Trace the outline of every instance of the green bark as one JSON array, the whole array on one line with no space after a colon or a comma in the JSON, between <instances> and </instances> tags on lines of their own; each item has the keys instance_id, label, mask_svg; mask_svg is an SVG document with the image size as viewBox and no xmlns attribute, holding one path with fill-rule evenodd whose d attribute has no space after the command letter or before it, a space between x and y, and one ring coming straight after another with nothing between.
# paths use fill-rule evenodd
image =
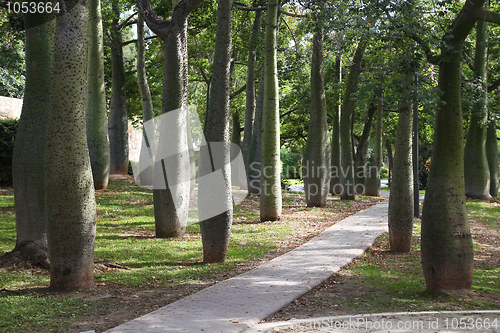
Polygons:
<instances>
[{"instance_id":1,"label":"green bark","mask_svg":"<svg viewBox=\"0 0 500 333\"><path fill-rule=\"evenodd\" d=\"M410 251L413 225L413 177L412 152L412 113L411 102L412 98L410 88L413 77L413 72L405 76L402 85L402 94L399 105L399 115L396 139L392 181L389 202L388 218L390 246L392 251L398 253L407 253Z\"/></svg>"},{"instance_id":2,"label":"green bark","mask_svg":"<svg viewBox=\"0 0 500 333\"><path fill-rule=\"evenodd\" d=\"M281 219L282 204L280 170L280 133L279 110L279 92L277 66L277 21L279 9L279 1L275 0L267 0L265 44L264 105L263 104L262 145L261 185L260 202L260 215L261 221L274 221Z\"/></svg>"},{"instance_id":3,"label":"green bark","mask_svg":"<svg viewBox=\"0 0 500 333\"><path fill-rule=\"evenodd\" d=\"M112 0L113 20L111 30L111 52L112 74L112 92L108 128L110 151L110 174L128 174L128 116L126 103L125 82L125 73L123 60L122 37L119 27L119 23L120 12L118 6L118 0Z\"/></svg>"},{"instance_id":4,"label":"green bark","mask_svg":"<svg viewBox=\"0 0 500 333\"><path fill-rule=\"evenodd\" d=\"M51 88L51 107L48 119L45 164L46 186L45 184L47 228L50 262L50 289L58 291L93 287L93 257L96 226L96 207L93 182L86 136L86 118L89 15L85 1L66 1L66 8L70 9L63 15L58 16L56 26L53 69L53 78Z\"/></svg>"},{"instance_id":5,"label":"green bark","mask_svg":"<svg viewBox=\"0 0 500 333\"><path fill-rule=\"evenodd\" d=\"M381 196L381 187L380 172L382 165L382 158L383 124L383 112L382 101L380 101L377 106L375 129L374 151L373 156L373 160L368 169L366 174L365 189L365 195L372 196Z\"/></svg>"},{"instance_id":6,"label":"green bark","mask_svg":"<svg viewBox=\"0 0 500 333\"><path fill-rule=\"evenodd\" d=\"M340 120L340 136L341 158L341 167L339 171L341 179L341 200L355 200L355 193L354 164L352 151L353 147L351 131L354 111L356 102L355 97L359 79L364 52L366 48L367 43L366 39L359 42L350 68L349 75L347 80Z\"/></svg>"},{"instance_id":7,"label":"green bark","mask_svg":"<svg viewBox=\"0 0 500 333\"><path fill-rule=\"evenodd\" d=\"M263 12L262 10L258 10L255 14L249 45L249 52L247 66L246 93L245 118L244 129L244 134L242 146L242 153L248 171L248 162L252 137L255 112L255 73L256 67L258 38L259 36ZM263 3L263 0L262 0L258 3Z\"/></svg>"},{"instance_id":8,"label":"green bark","mask_svg":"<svg viewBox=\"0 0 500 333\"><path fill-rule=\"evenodd\" d=\"M493 197L498 197L499 187L498 164L499 166L498 151L498 143L497 139L495 122L492 120L490 120L487 131L486 150L488 162L490 173L490 195Z\"/></svg>"},{"instance_id":9,"label":"green bark","mask_svg":"<svg viewBox=\"0 0 500 333\"><path fill-rule=\"evenodd\" d=\"M441 50L438 87L441 93L441 100L437 112L430 171L422 215L421 252L423 272L428 290L455 292L470 289L472 284L473 262L473 248L470 230L467 219L464 177L463 121L461 106L461 56L463 43L475 24L476 19L473 13L484 4L484 0L466 2L444 37Z\"/></svg>"},{"instance_id":10,"label":"green bark","mask_svg":"<svg viewBox=\"0 0 500 333\"><path fill-rule=\"evenodd\" d=\"M309 207L324 207L329 192L330 172L330 157L327 116L325 92L324 88L323 67L323 54L324 50L323 43L323 30L317 27L312 39L312 50L311 73L310 83L311 85L311 109L307 141L305 149L303 162L304 170L304 187L307 205Z\"/></svg>"},{"instance_id":11,"label":"green bark","mask_svg":"<svg viewBox=\"0 0 500 333\"><path fill-rule=\"evenodd\" d=\"M52 81L52 68L55 19L44 20L44 16L27 14L24 19L26 28L25 32L26 76L25 88L22 111L18 126L13 153L13 165L12 169L16 215L16 226L17 238L15 247L11 254L19 253L24 260L30 261L34 265L49 268L44 204L45 198L44 188L45 184L44 169L47 118L50 108L50 85Z\"/></svg>"},{"instance_id":12,"label":"green bark","mask_svg":"<svg viewBox=\"0 0 500 333\"><path fill-rule=\"evenodd\" d=\"M225 208L223 212L216 216L201 220L206 210L211 212L213 204L213 188L200 177L199 186L199 197L200 225L202 237L204 262L223 262L226 257L231 231L233 216L230 160L229 137L229 103L231 48L232 40L231 36L232 18L232 0L218 0L216 36L211 88L204 132L207 144L200 149L200 159L199 170L201 176L220 170L213 170L213 164L219 164L225 184L223 191L217 191L217 206ZM214 154L215 149L210 147L213 143L222 145L223 149L219 154ZM237 121L237 129L233 127L233 132L239 132L239 121ZM222 157L222 162L215 161L213 157Z\"/></svg>"},{"instance_id":13,"label":"green bark","mask_svg":"<svg viewBox=\"0 0 500 333\"><path fill-rule=\"evenodd\" d=\"M486 152L486 139L488 112L487 101L487 33L487 23L483 20L477 21L476 36L476 44L474 64L474 79L480 81L482 90L480 98L476 100L472 109L469 129L465 146L464 157L465 190L466 196L473 198L484 199L490 198L490 172Z\"/></svg>"},{"instance_id":14,"label":"green bark","mask_svg":"<svg viewBox=\"0 0 500 333\"><path fill-rule=\"evenodd\" d=\"M105 90L104 77L103 32L101 14L101 5L100 0L89 0L89 28L90 26L88 69L88 95L86 115L86 120L87 140L95 189L107 189L110 167L110 152L107 129L108 127Z\"/></svg>"},{"instance_id":15,"label":"green bark","mask_svg":"<svg viewBox=\"0 0 500 333\"><path fill-rule=\"evenodd\" d=\"M330 188L332 195L339 195L342 193L341 188L341 182L339 170L341 169L340 160L341 160L340 155L341 148L340 147L340 124L341 106L342 102L341 99L341 95L339 92L338 98L334 106L333 115L332 147L331 148L331 175ZM337 55L335 64L334 83L339 84L342 80L342 55Z\"/></svg>"}]
</instances>

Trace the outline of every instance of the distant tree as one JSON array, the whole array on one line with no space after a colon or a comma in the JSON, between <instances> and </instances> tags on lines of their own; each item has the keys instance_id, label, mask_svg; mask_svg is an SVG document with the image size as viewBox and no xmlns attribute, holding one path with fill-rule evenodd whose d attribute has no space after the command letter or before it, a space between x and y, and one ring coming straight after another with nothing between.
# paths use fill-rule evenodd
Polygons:
<instances>
[{"instance_id":1,"label":"distant tree","mask_svg":"<svg viewBox=\"0 0 500 333\"><path fill-rule=\"evenodd\" d=\"M56 25L52 82L50 86L50 97L51 105L48 118L45 164L45 185L47 229L50 264L50 289L58 291L85 288L93 286L93 260L96 225L96 206L93 181L87 144L85 123L86 117L89 14L86 0L71 0L64 3L67 9L64 15L57 16Z\"/></svg>"},{"instance_id":2,"label":"distant tree","mask_svg":"<svg viewBox=\"0 0 500 333\"><path fill-rule=\"evenodd\" d=\"M311 79L311 108L309 126L307 141L304 153L304 187L307 205L310 207L324 207L329 192L330 172L330 150L327 119L326 101L323 72L324 62L323 29L316 13L315 18L315 26L312 41Z\"/></svg>"},{"instance_id":3,"label":"distant tree","mask_svg":"<svg viewBox=\"0 0 500 333\"><path fill-rule=\"evenodd\" d=\"M380 101L377 103L377 107L375 123L375 133L374 146L373 157L372 162L369 167L366 175L365 186L365 195L372 196L380 196L381 192L380 172L382 165L382 159L383 123L383 105L382 99L384 90L380 89L379 94Z\"/></svg>"},{"instance_id":4,"label":"distant tree","mask_svg":"<svg viewBox=\"0 0 500 333\"><path fill-rule=\"evenodd\" d=\"M111 24L110 35L111 39L110 43L111 49L112 79L112 89L108 128L110 149L110 174L128 174L129 151L128 142L128 116L126 100L125 81L125 72L123 59L122 38L121 26L119 21L120 17L120 10L118 0L112 0L112 13L113 19Z\"/></svg>"},{"instance_id":5,"label":"distant tree","mask_svg":"<svg viewBox=\"0 0 500 333\"><path fill-rule=\"evenodd\" d=\"M88 95L86 115L86 119L87 139L94 183L95 189L107 189L110 167L110 151L108 137L108 127L104 78L103 30L102 26L101 9L101 4L100 0L89 0L88 4L90 13L89 20L90 31L89 46L88 85Z\"/></svg>"},{"instance_id":6,"label":"distant tree","mask_svg":"<svg viewBox=\"0 0 500 333\"><path fill-rule=\"evenodd\" d=\"M490 120L487 131L486 150L488 161L489 168L490 172L490 195L495 198L498 197L499 187L498 164L499 166L498 153L498 147L495 122L492 120Z\"/></svg>"},{"instance_id":7,"label":"distant tree","mask_svg":"<svg viewBox=\"0 0 500 333\"><path fill-rule=\"evenodd\" d=\"M279 110L279 93L277 59L277 22L280 5L278 0L267 0L266 23L265 46L264 105L263 103L262 143L262 149L260 195L260 215L261 221L274 221L281 219L282 204L280 170L280 133Z\"/></svg>"},{"instance_id":8,"label":"distant tree","mask_svg":"<svg viewBox=\"0 0 500 333\"><path fill-rule=\"evenodd\" d=\"M341 94L339 93L334 105L333 110L333 118L332 122L333 124L331 154L331 173L330 190L333 195L341 195L341 185L340 170L341 166L340 161L341 161L340 154L341 150L340 143L340 119L342 102L341 98ZM342 56L337 54L335 62L335 66L334 81L333 83L338 85L342 80Z\"/></svg>"},{"instance_id":9,"label":"distant tree","mask_svg":"<svg viewBox=\"0 0 500 333\"><path fill-rule=\"evenodd\" d=\"M262 71L256 100L256 104L254 122L252 130L252 138L249 152L248 163L249 167L247 176L249 193L254 194L260 194L261 153L262 141L262 118L264 98L264 71Z\"/></svg>"},{"instance_id":10,"label":"distant tree","mask_svg":"<svg viewBox=\"0 0 500 333\"><path fill-rule=\"evenodd\" d=\"M471 115L464 153L464 165L465 187L466 196L474 198L485 199L490 198L490 172L486 152L486 137L488 118L488 108L487 99L488 95L487 88L487 45L488 41L487 34L487 23L483 20L478 20L476 31L476 44L474 62L474 78L481 90L480 95L474 103L471 111Z\"/></svg>"}]
</instances>

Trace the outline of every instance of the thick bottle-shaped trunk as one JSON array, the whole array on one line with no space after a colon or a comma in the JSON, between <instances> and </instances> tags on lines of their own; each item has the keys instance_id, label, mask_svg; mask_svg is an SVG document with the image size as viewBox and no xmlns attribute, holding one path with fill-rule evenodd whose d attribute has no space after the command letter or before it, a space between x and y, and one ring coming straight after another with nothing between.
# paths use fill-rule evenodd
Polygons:
<instances>
[{"instance_id":1,"label":"thick bottle-shaped trunk","mask_svg":"<svg viewBox=\"0 0 500 333\"><path fill-rule=\"evenodd\" d=\"M421 253L423 270L427 288L431 290L452 291L470 289L472 283L473 261L473 253L472 240L468 223L465 202L465 194L463 160L464 156L463 141L463 124L461 108L461 76L459 55L450 54L446 56L449 60L440 64L439 87L442 93L442 103L438 110L435 129L430 171L422 215L422 224Z\"/></svg>"},{"instance_id":2,"label":"thick bottle-shaped trunk","mask_svg":"<svg viewBox=\"0 0 500 333\"><path fill-rule=\"evenodd\" d=\"M247 176L248 180L248 190L250 194L260 195L261 160L262 127L262 116L264 97L264 71L263 71L260 79L256 103L255 115L253 129L252 139L250 147L248 162L249 167Z\"/></svg>"},{"instance_id":3,"label":"thick bottle-shaped trunk","mask_svg":"<svg viewBox=\"0 0 500 333\"><path fill-rule=\"evenodd\" d=\"M366 173L365 190L365 195L372 196L381 196L381 189L380 172L382 165L382 159L383 121L383 107L382 102L379 102L377 106L376 120L375 127L375 133L374 148L373 159Z\"/></svg>"},{"instance_id":4,"label":"thick bottle-shaped trunk","mask_svg":"<svg viewBox=\"0 0 500 333\"><path fill-rule=\"evenodd\" d=\"M364 52L367 44L366 40L359 41L359 43L352 62L346 86L340 120L340 136L341 158L341 166L339 171L341 179L341 200L355 200L355 183L354 172L353 149L352 137L351 132L353 116L355 108L355 99L354 94L356 93L359 79Z\"/></svg>"},{"instance_id":5,"label":"thick bottle-shaped trunk","mask_svg":"<svg viewBox=\"0 0 500 333\"><path fill-rule=\"evenodd\" d=\"M233 215L230 160L229 137L229 103L230 79L232 8L232 0L218 0L217 25L211 88L204 132L207 144L200 149L199 207L200 225L202 237L204 262L223 262L226 257L231 230ZM211 216L214 204L214 190L213 185L203 177L215 172L221 172L224 184L216 184L221 187L217 194L215 205L222 208L222 212L215 216ZM233 124L233 133L239 133L239 120ZM219 148L211 145L218 145ZM218 170L213 169L218 166Z\"/></svg>"},{"instance_id":6,"label":"thick bottle-shaped trunk","mask_svg":"<svg viewBox=\"0 0 500 333\"><path fill-rule=\"evenodd\" d=\"M340 164L340 150L341 152L340 143L340 131L341 99L341 95L339 92L338 98L334 106L333 111L333 128L332 135L331 158L331 173L330 190L333 195L339 195L343 192L341 191ZM337 55L335 64L334 83L339 84L342 80L342 55Z\"/></svg>"},{"instance_id":7,"label":"thick bottle-shaped trunk","mask_svg":"<svg viewBox=\"0 0 500 333\"><path fill-rule=\"evenodd\" d=\"M95 189L107 189L110 167L110 151L108 137L108 126L104 80L103 32L101 14L101 5L100 0L89 0L89 19L90 35L89 40L88 97L86 115L86 120L87 140L90 158Z\"/></svg>"},{"instance_id":8,"label":"thick bottle-shaped trunk","mask_svg":"<svg viewBox=\"0 0 500 333\"><path fill-rule=\"evenodd\" d=\"M257 48L263 12L264 11L260 10L256 11L249 46L249 52L247 65L246 98L244 132L242 147L242 153L248 171L248 162L250 151L250 147L251 145L255 114L255 74L257 59ZM263 0L261 0L262 4Z\"/></svg>"},{"instance_id":9,"label":"thick bottle-shaped trunk","mask_svg":"<svg viewBox=\"0 0 500 333\"><path fill-rule=\"evenodd\" d=\"M277 21L279 9L279 1L275 0L268 0L266 15L265 54L264 96L263 115L261 182L260 205L260 215L261 221L274 221L281 219L282 204L280 170L280 132L279 109L279 93L277 63Z\"/></svg>"},{"instance_id":10,"label":"thick bottle-shaped trunk","mask_svg":"<svg viewBox=\"0 0 500 333\"><path fill-rule=\"evenodd\" d=\"M323 33L322 29L318 28L312 38L311 84L311 109L307 141L304 154L303 167L304 187L307 205L309 207L324 207L329 192L330 170L330 156L327 117L323 73Z\"/></svg>"},{"instance_id":11,"label":"thick bottle-shaped trunk","mask_svg":"<svg viewBox=\"0 0 500 333\"><path fill-rule=\"evenodd\" d=\"M498 197L499 187L498 164L499 166L498 153L498 143L497 139L495 122L492 120L490 120L487 131L486 150L488 162L490 173L490 195L493 197Z\"/></svg>"},{"instance_id":12,"label":"thick bottle-shaped trunk","mask_svg":"<svg viewBox=\"0 0 500 333\"><path fill-rule=\"evenodd\" d=\"M161 184L153 190L156 237L172 237L184 235L185 231L189 206L190 182L186 182L190 177L190 162L187 132L187 83L184 72L187 66L187 51L185 47L187 40L187 17L183 24L174 27L164 42L164 72L162 113L172 112L169 119L172 123L164 125L169 129L160 133L158 149L154 167L154 176L155 182L161 179ZM161 145L170 145L169 151L176 151L177 155L164 159L160 149Z\"/></svg>"},{"instance_id":13,"label":"thick bottle-shaped trunk","mask_svg":"<svg viewBox=\"0 0 500 333\"><path fill-rule=\"evenodd\" d=\"M114 18L111 29L111 52L112 74L112 92L108 127L110 150L110 174L128 174L128 118L126 102L125 83L125 74L123 58L122 41L121 31L119 30L118 23L120 12L118 6L117 0L113 0L112 5Z\"/></svg>"},{"instance_id":14,"label":"thick bottle-shaped trunk","mask_svg":"<svg viewBox=\"0 0 500 333\"><path fill-rule=\"evenodd\" d=\"M51 108L49 113L47 129L47 141L45 161L47 230L50 260L50 289L55 290L70 290L84 288L93 286L93 259L96 224L96 207L93 181L87 144L85 123L86 119L88 44L88 8L83 0L73 3L65 3L69 10L57 18L56 25L53 71L53 78L51 88Z\"/></svg>"},{"instance_id":15,"label":"thick bottle-shaped trunk","mask_svg":"<svg viewBox=\"0 0 500 333\"><path fill-rule=\"evenodd\" d=\"M374 115L377 108L375 104L371 103L368 108L367 113L367 119L364 125L363 131L361 136L354 156L355 172L355 181L356 185L355 189L357 194L364 194L365 190L365 181L367 169L367 160L368 144L372 127Z\"/></svg>"},{"instance_id":16,"label":"thick bottle-shaped trunk","mask_svg":"<svg viewBox=\"0 0 500 333\"><path fill-rule=\"evenodd\" d=\"M490 172L486 152L486 139L488 112L487 103L487 23L482 20L477 21L476 38L476 44L474 64L474 78L480 82L483 90L480 98L476 100L472 109L470 123L464 153L465 157L464 164L465 188L466 194L469 197L481 199L486 199L490 198Z\"/></svg>"},{"instance_id":17,"label":"thick bottle-shaped trunk","mask_svg":"<svg viewBox=\"0 0 500 333\"><path fill-rule=\"evenodd\" d=\"M47 119L50 108L50 85L52 81L52 68L55 19L40 21L45 18L41 15L33 15L27 14L25 18L25 29L26 79L22 111L18 126L13 153L13 168L12 168L16 214L16 227L17 235L16 246L11 254L20 254L21 258L29 261L34 265L42 266L48 268L48 259L44 201L45 201L44 161L45 153Z\"/></svg>"},{"instance_id":18,"label":"thick bottle-shaped trunk","mask_svg":"<svg viewBox=\"0 0 500 333\"><path fill-rule=\"evenodd\" d=\"M398 253L406 253L410 251L411 245L413 221L413 184L412 149L412 115L410 85L414 74L405 76L402 89L403 89L399 107L399 115L396 139L392 181L389 202L388 219L391 251Z\"/></svg>"}]
</instances>

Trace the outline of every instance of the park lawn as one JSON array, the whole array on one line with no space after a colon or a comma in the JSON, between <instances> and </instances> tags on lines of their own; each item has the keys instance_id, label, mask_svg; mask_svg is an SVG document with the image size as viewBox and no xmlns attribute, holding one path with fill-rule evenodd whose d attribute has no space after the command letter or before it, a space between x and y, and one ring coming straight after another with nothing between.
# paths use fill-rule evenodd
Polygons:
<instances>
[{"instance_id":1,"label":"park lawn","mask_svg":"<svg viewBox=\"0 0 500 333\"><path fill-rule=\"evenodd\" d=\"M321 285L266 320L270 322L301 318L369 313L415 311L460 310L498 310L500 306L500 268L498 264L500 255L498 222L500 218L499 201L483 202L469 200L467 204L475 254L472 292L462 296L433 293L426 290L425 283L422 272L420 254L420 220L415 218L412 248L410 254L394 254L390 252L388 233L382 234L368 251Z\"/></svg>"},{"instance_id":2,"label":"park lawn","mask_svg":"<svg viewBox=\"0 0 500 333\"><path fill-rule=\"evenodd\" d=\"M127 319L131 319L219 281L238 274L264 260L268 260L301 244L342 218L378 202L380 198L365 198L352 202L329 198L327 208L306 208L303 194L283 191L284 216L281 222L256 223L259 219L258 200L252 196L234 208L234 221L227 261L223 263L202 264L201 238L198 224L190 224L184 237L169 239L154 239L154 221L151 191L132 185L127 181L113 181L107 190L97 192L97 207L98 219L95 249L95 276L96 288L88 292L76 292L65 294L58 294L48 291L49 279L47 271L36 268L18 266L0 270L0 314L0 332L33 331L80 331L109 328ZM15 244L15 216L12 190L0 189L0 254L12 250ZM194 216L190 216L190 222L194 222Z\"/></svg>"}]
</instances>

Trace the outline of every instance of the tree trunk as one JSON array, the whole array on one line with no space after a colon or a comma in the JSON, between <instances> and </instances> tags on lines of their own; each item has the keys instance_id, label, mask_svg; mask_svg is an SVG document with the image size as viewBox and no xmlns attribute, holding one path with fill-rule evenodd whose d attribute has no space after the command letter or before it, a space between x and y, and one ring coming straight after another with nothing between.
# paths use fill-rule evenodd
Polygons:
<instances>
[{"instance_id":1,"label":"tree trunk","mask_svg":"<svg viewBox=\"0 0 500 333\"><path fill-rule=\"evenodd\" d=\"M372 196L381 196L381 189L380 172L382 165L382 156L383 124L383 104L381 100L377 106L376 122L375 127L375 135L374 150L373 163L369 167L367 174L365 185L365 195Z\"/></svg>"},{"instance_id":2,"label":"tree trunk","mask_svg":"<svg viewBox=\"0 0 500 333\"><path fill-rule=\"evenodd\" d=\"M110 150L110 174L122 174L126 175L128 171L128 116L126 103L125 82L125 73L123 60L122 39L121 32L118 25L120 14L118 6L118 0L112 0L113 20L111 30L111 52L112 74L112 93L108 127Z\"/></svg>"},{"instance_id":3,"label":"tree trunk","mask_svg":"<svg viewBox=\"0 0 500 333\"><path fill-rule=\"evenodd\" d=\"M49 267L44 204L45 198L44 163L47 119L50 108L50 85L52 81L52 69L55 23L55 18L44 20L44 15L34 14L25 14L26 80L22 111L18 126L13 153L13 165L12 169L16 215L16 225L17 237L15 249L3 259L8 260L18 255L22 260L26 260L37 266L41 266L48 269Z\"/></svg>"},{"instance_id":4,"label":"tree trunk","mask_svg":"<svg viewBox=\"0 0 500 333\"><path fill-rule=\"evenodd\" d=\"M356 167L355 172L355 182L356 184L355 189L357 194L364 194L365 190L365 183L367 164L366 166L367 160L368 142L369 140L373 122L373 120L377 107L373 102L369 106L367 113L367 120L364 126L362 134L359 140L358 144L354 158L354 163Z\"/></svg>"},{"instance_id":5,"label":"tree trunk","mask_svg":"<svg viewBox=\"0 0 500 333\"><path fill-rule=\"evenodd\" d=\"M391 250L396 253L409 253L411 245L413 222L413 179L412 156L411 152L412 144L412 126L411 89L410 85L413 77L413 73L404 75L402 86L402 94L399 106L399 117L396 138L393 172L389 203L388 218L390 242Z\"/></svg>"},{"instance_id":6,"label":"tree trunk","mask_svg":"<svg viewBox=\"0 0 500 333\"><path fill-rule=\"evenodd\" d=\"M463 43L475 24L474 12L484 4L484 0L479 0L465 3L461 11L455 19L443 39L441 51L438 88L441 94L441 100L437 112L430 171L422 216L422 225L421 252L423 272L428 289L449 292L457 292L470 289L472 284L473 262L473 245L467 218L465 194L464 170L463 125L461 105L461 56Z\"/></svg>"},{"instance_id":7,"label":"tree trunk","mask_svg":"<svg viewBox=\"0 0 500 333\"><path fill-rule=\"evenodd\" d=\"M264 69L261 75L256 102L255 117L254 121L252 139L249 154L248 165L249 163L248 174L248 190L250 194L260 195L261 162L262 127L262 118L264 98Z\"/></svg>"},{"instance_id":8,"label":"tree trunk","mask_svg":"<svg viewBox=\"0 0 500 333\"><path fill-rule=\"evenodd\" d=\"M249 51L247 67L246 94L245 122L244 125L244 134L242 146L242 154L248 171L248 163L253 131L255 112L255 74L257 54L257 48L263 12L261 9L255 13L255 18L253 24L252 33L249 44ZM259 1L263 3L263 0Z\"/></svg>"},{"instance_id":9,"label":"tree trunk","mask_svg":"<svg viewBox=\"0 0 500 333\"><path fill-rule=\"evenodd\" d=\"M162 179L162 188L153 189L156 237L171 237L182 236L185 232L187 221L189 205L190 185L186 180L190 179L190 166L189 149L187 139L187 101L185 93L187 86L187 82L184 76L184 68L187 64L186 54L183 49L187 39L187 17L183 25L174 27L164 43L164 64L163 103L162 114L172 112L169 116L170 124L164 124L166 130L161 130L159 142L170 145L171 150L178 153L174 156L164 159L165 155L159 149L155 160L154 173L155 181Z\"/></svg>"},{"instance_id":10,"label":"tree trunk","mask_svg":"<svg viewBox=\"0 0 500 333\"><path fill-rule=\"evenodd\" d=\"M87 140L95 189L103 189L107 188L110 168L110 150L107 130L108 126L105 91L104 80L104 64L103 41L103 35L100 0L89 0L89 24L90 30L88 76L88 97L86 115L86 120Z\"/></svg>"},{"instance_id":11,"label":"tree trunk","mask_svg":"<svg viewBox=\"0 0 500 333\"><path fill-rule=\"evenodd\" d=\"M413 180L413 192L414 217L419 219L420 215L420 208L419 185L419 121L418 123L419 117L418 90L418 74L416 70L414 75L415 81L415 88L413 93L413 97L412 130L413 131L412 138L412 148Z\"/></svg>"},{"instance_id":12,"label":"tree trunk","mask_svg":"<svg viewBox=\"0 0 500 333\"><path fill-rule=\"evenodd\" d=\"M359 42L359 43L351 65L349 75L347 80L340 120L340 135L341 157L341 167L339 171L341 179L342 192L340 196L342 200L355 200L355 191L353 151L352 152L353 147L351 131L354 111L355 109L355 99L354 94L356 94L359 77L361 73L361 67L364 53L367 43L366 39Z\"/></svg>"},{"instance_id":13,"label":"tree trunk","mask_svg":"<svg viewBox=\"0 0 500 333\"><path fill-rule=\"evenodd\" d=\"M490 195L495 198L498 197L499 187L498 164L499 164L498 157L498 146L497 139L495 122L492 120L490 120L487 131L486 150L488 161L489 168L490 172Z\"/></svg>"},{"instance_id":14,"label":"tree trunk","mask_svg":"<svg viewBox=\"0 0 500 333\"><path fill-rule=\"evenodd\" d=\"M93 182L86 136L86 118L88 47L88 27L89 17L88 8L84 0L72 4L68 1L65 6L70 9L56 19L56 26L53 71L53 78L51 88L51 107L48 118L46 155L45 159L47 232L50 258L50 289L58 291L93 287L93 259L96 224L96 207Z\"/></svg>"},{"instance_id":15,"label":"tree trunk","mask_svg":"<svg viewBox=\"0 0 500 333\"><path fill-rule=\"evenodd\" d=\"M145 51L144 28L144 20L143 15L139 12L137 21L137 69L138 85L142 101L143 125L145 124L154 117L154 111L152 102L152 98L148 82L146 69L145 66ZM143 154L141 150L141 156L148 156L147 168L143 169L138 176L140 184L152 186L153 184L153 171L154 157L152 154L150 142L146 135L146 132L143 132L145 145L140 148L148 150Z\"/></svg>"},{"instance_id":16,"label":"tree trunk","mask_svg":"<svg viewBox=\"0 0 500 333\"><path fill-rule=\"evenodd\" d=\"M333 115L333 129L332 136L331 159L331 175L330 188L332 195L339 195L342 193L341 189L340 168L340 153L341 149L340 144L340 121L341 109L342 101L341 94L339 91L338 98L334 106ZM334 83L338 85L342 80L342 55L337 55L335 64Z\"/></svg>"},{"instance_id":17,"label":"tree trunk","mask_svg":"<svg viewBox=\"0 0 500 333\"><path fill-rule=\"evenodd\" d=\"M392 148L391 144L388 138L385 142L386 149L388 157L388 167L389 165L388 172L388 185L390 188L392 181L392 172L394 164L394 163Z\"/></svg>"},{"instance_id":18,"label":"tree trunk","mask_svg":"<svg viewBox=\"0 0 500 333\"><path fill-rule=\"evenodd\" d=\"M280 132L279 109L279 92L277 66L277 21L279 9L279 0L267 0L265 47L265 57L264 98L263 112L262 153L260 207L260 215L261 221L275 221L281 219L282 204L280 170Z\"/></svg>"},{"instance_id":19,"label":"tree trunk","mask_svg":"<svg viewBox=\"0 0 500 333\"><path fill-rule=\"evenodd\" d=\"M200 149L199 207L200 225L202 237L204 262L223 262L226 257L231 230L233 215L230 160L229 137L229 107L230 77L232 10L232 0L218 0L216 37L211 89L204 132L207 144ZM217 184L218 188L215 205L221 208L221 212L213 217L214 201L214 184L206 180L206 176L216 171L221 172L223 184ZM239 120L237 128L233 127L233 132L239 132ZM217 149L216 145L222 147Z\"/></svg>"},{"instance_id":20,"label":"tree trunk","mask_svg":"<svg viewBox=\"0 0 500 333\"><path fill-rule=\"evenodd\" d=\"M488 112L487 101L488 92L487 91L487 23L483 20L477 21L476 36L476 44L474 64L474 79L479 81L482 90L481 95L475 102L471 111L471 116L469 128L465 146L464 157L465 190L466 196L473 198L484 199L490 199L490 178L488 162L486 154L486 139Z\"/></svg>"},{"instance_id":21,"label":"tree trunk","mask_svg":"<svg viewBox=\"0 0 500 333\"><path fill-rule=\"evenodd\" d=\"M309 207L324 207L329 192L330 170L330 156L327 119L326 102L324 87L323 70L323 30L317 27L312 39L311 83L311 109L307 142L306 144L303 163L305 172L304 177L304 187L307 205Z\"/></svg>"}]
</instances>

